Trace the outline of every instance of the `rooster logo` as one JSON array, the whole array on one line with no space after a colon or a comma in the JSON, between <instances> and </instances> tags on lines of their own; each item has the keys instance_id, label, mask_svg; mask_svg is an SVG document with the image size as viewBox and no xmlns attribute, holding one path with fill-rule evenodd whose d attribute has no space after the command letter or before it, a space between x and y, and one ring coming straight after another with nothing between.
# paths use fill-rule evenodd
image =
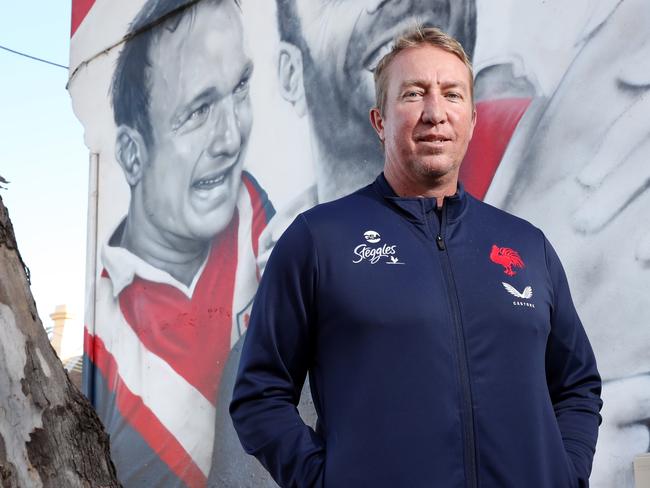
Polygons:
<instances>
[{"instance_id":1,"label":"rooster logo","mask_svg":"<svg viewBox=\"0 0 650 488\"><path fill-rule=\"evenodd\" d=\"M509 276L513 276L517 273L513 269L513 267L524 268L524 262L516 251L510 248L493 245L491 249L490 258L494 263L502 265L504 268L504 273Z\"/></svg>"}]
</instances>

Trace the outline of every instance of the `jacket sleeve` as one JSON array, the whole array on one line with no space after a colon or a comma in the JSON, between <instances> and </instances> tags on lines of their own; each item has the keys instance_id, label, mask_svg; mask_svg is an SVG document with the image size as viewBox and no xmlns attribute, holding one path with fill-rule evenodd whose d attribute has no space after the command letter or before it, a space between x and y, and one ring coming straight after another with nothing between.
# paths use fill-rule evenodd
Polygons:
<instances>
[{"instance_id":1,"label":"jacket sleeve","mask_svg":"<svg viewBox=\"0 0 650 488\"><path fill-rule=\"evenodd\" d=\"M585 488L589 486L589 480L601 417L599 413L602 406L601 395L601 379L597 369L594 354L584 329L573 304L566 276L559 259L549 242L545 240L547 265L553 287L553 302L551 314L551 329L546 351L546 368L547 382L556 417L567 454L570 460L580 487Z\"/></svg>"},{"instance_id":2,"label":"jacket sleeve","mask_svg":"<svg viewBox=\"0 0 650 488\"><path fill-rule=\"evenodd\" d=\"M265 467L282 488L318 488L322 486L325 451L324 442L300 417L296 408L309 366L314 339L315 294L318 278L317 256L312 237L303 216L299 215L280 238L270 257L256 296L243 348L230 409L232 420L240 440L246 452L255 456Z\"/></svg>"}]
</instances>

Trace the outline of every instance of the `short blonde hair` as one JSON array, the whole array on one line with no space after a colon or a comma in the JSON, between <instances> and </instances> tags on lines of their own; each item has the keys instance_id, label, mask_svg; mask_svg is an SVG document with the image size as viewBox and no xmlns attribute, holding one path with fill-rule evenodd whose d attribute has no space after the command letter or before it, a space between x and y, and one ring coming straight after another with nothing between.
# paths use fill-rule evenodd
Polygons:
<instances>
[{"instance_id":1,"label":"short blonde hair","mask_svg":"<svg viewBox=\"0 0 650 488\"><path fill-rule=\"evenodd\" d=\"M457 56L465 65L468 69L470 82L470 91L472 102L474 97L474 80L472 64L461 44L456 39L437 28L433 27L424 27L416 25L395 38L391 51L382 58L377 65L374 71L374 76L376 96L376 105L380 113L384 114L387 97L388 81L388 68L390 64L399 53L407 49L428 45L439 48Z\"/></svg>"}]
</instances>

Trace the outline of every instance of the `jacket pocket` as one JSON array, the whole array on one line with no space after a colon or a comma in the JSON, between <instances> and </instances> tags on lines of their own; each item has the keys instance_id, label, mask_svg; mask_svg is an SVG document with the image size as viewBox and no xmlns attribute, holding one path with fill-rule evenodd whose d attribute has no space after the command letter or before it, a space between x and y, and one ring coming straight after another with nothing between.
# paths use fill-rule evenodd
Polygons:
<instances>
[{"instance_id":1,"label":"jacket pocket","mask_svg":"<svg viewBox=\"0 0 650 488\"><path fill-rule=\"evenodd\" d=\"M568 453L564 449L563 451L565 460L567 468L568 473L568 487L573 488L583 488L580 484L579 479L572 461Z\"/></svg>"}]
</instances>

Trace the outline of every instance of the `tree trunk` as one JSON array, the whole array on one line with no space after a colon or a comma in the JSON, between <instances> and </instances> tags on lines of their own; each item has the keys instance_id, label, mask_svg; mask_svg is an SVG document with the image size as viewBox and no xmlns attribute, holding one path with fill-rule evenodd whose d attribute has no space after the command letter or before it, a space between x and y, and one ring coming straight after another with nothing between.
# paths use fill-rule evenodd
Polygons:
<instances>
[{"instance_id":1,"label":"tree trunk","mask_svg":"<svg viewBox=\"0 0 650 488\"><path fill-rule=\"evenodd\" d=\"M48 339L40 319L29 287L27 270L18 251L13 229L6 209L0 196L0 483L1 487L57 487L119 487L114 466L110 458L108 437L91 405L70 381Z\"/></svg>"}]
</instances>

